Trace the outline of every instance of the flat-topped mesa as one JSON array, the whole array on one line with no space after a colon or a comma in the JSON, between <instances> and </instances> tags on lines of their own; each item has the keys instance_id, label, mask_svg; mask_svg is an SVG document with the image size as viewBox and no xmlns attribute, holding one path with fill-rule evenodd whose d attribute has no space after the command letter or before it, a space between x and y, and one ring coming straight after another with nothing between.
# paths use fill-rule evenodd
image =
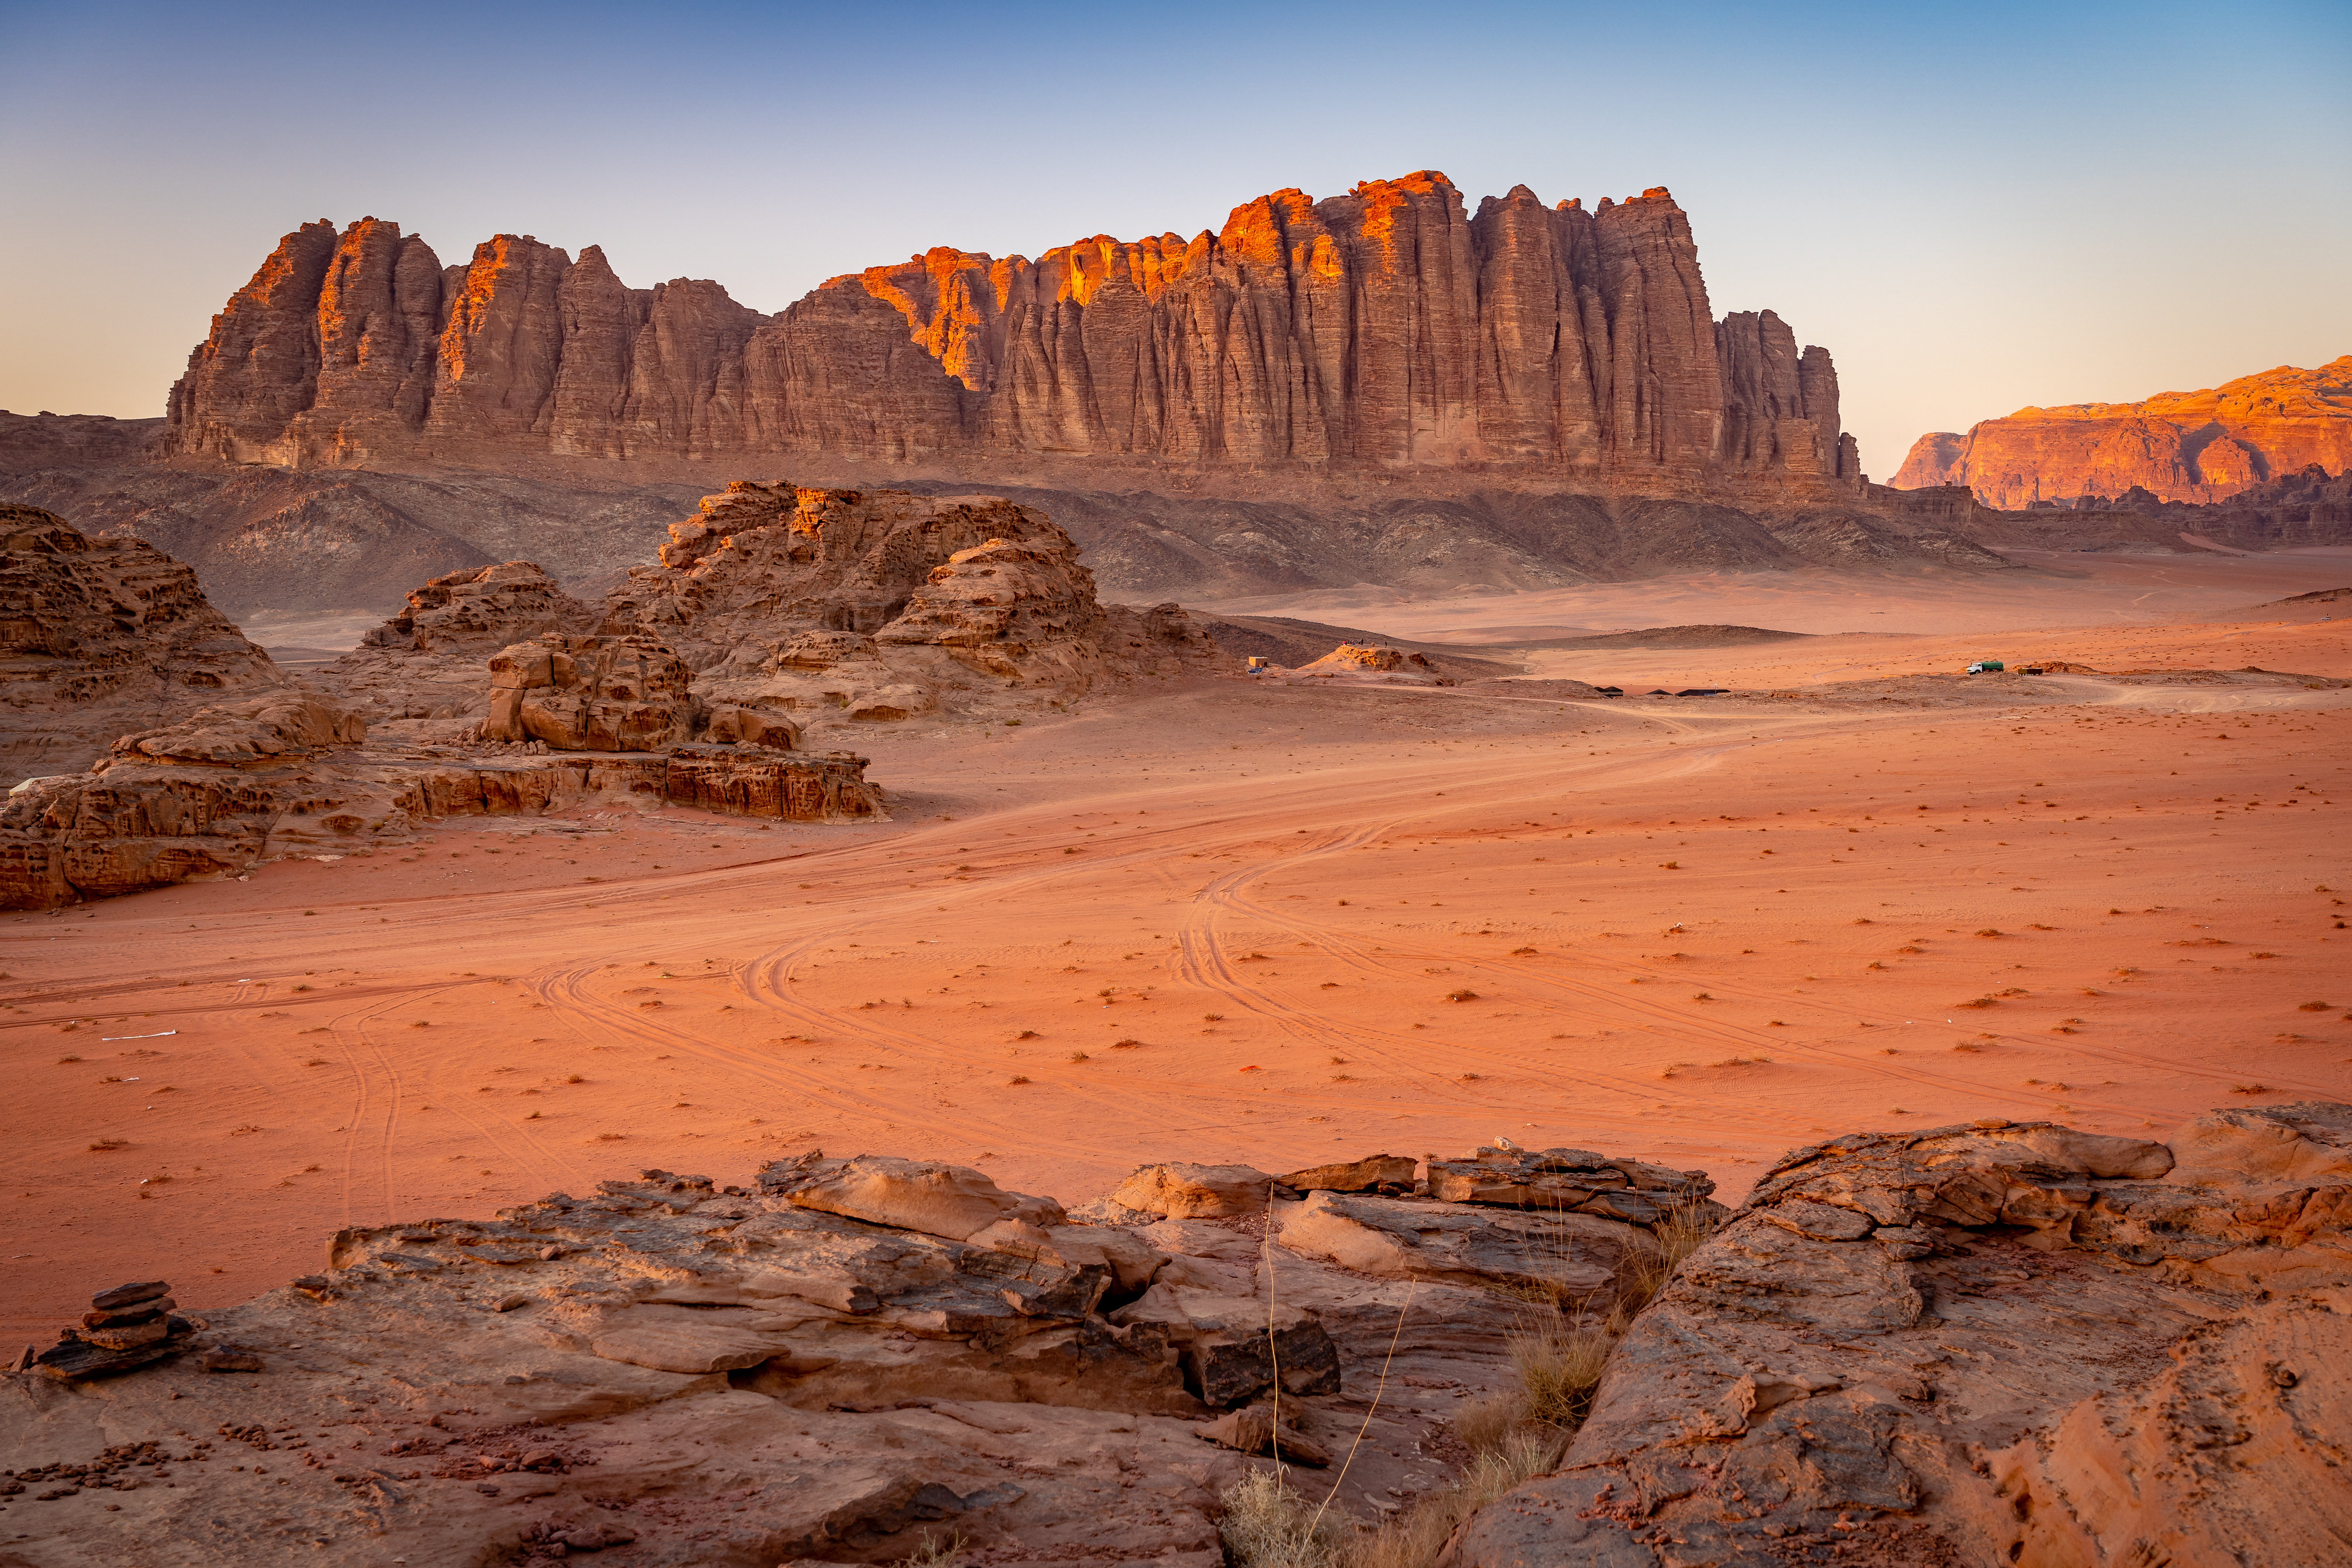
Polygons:
<instances>
[{"instance_id":1,"label":"flat-topped mesa","mask_svg":"<svg viewBox=\"0 0 2352 1568\"><path fill-rule=\"evenodd\" d=\"M1930 432L1917 438L1892 483L1899 489L1965 485L1986 506L2010 510L2079 498L2124 497L2137 487L2156 502L2210 503L2229 500L2316 465L2338 475L2352 467L2352 354L2309 370L2284 365L2200 391L2160 394L2137 402L2029 407L1977 424L1965 433Z\"/></svg>"},{"instance_id":2,"label":"flat-topped mesa","mask_svg":"<svg viewBox=\"0 0 2352 1568\"><path fill-rule=\"evenodd\" d=\"M938 466L970 474L1069 462L1154 468L1469 469L1670 492L1717 486L1801 494L1860 489L1858 457L1839 428L1835 375L1825 350L1804 349L1770 311L1713 319L1687 217L1663 186L1622 202L1544 204L1524 184L1470 211L1445 175L1424 170L1318 200L1289 188L1237 206L1218 232L1120 241L1100 234L1028 259L934 247L902 263L835 277L772 318L746 309L708 280L626 289L593 246L577 259L526 236L496 236L464 266L442 268L422 240L371 217L339 234L324 221L291 233L217 318L171 397L165 448L180 456L305 465L396 457L459 460L537 455L601 458L815 458Z\"/></svg>"}]
</instances>

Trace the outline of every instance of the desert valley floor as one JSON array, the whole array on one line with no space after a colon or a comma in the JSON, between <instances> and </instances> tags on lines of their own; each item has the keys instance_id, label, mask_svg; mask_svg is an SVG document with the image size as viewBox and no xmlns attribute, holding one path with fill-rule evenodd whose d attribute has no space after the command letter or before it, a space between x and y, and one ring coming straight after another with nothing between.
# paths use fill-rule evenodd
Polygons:
<instances>
[{"instance_id":1,"label":"desert valley floor","mask_svg":"<svg viewBox=\"0 0 2352 1568\"><path fill-rule=\"evenodd\" d=\"M169 1277L193 1309L231 1304L314 1268L337 1226L470 1215L655 1165L740 1182L759 1163L814 1146L973 1163L1013 1189L1089 1198L1148 1159L1243 1162L1275 1171L1381 1148L1412 1156L1491 1139L1601 1148L1713 1173L1733 1203L1778 1153L1825 1132L2010 1116L2151 1137L2212 1104L2352 1098L2352 692L2330 682L2179 673L2246 669L2352 677L2352 622L2235 618L2007 636L2011 653L2124 673L1968 679L1952 674L1986 639L1862 636L1587 660L1575 673L1627 686L1727 684L1735 697L1566 701L1537 680L1428 689L1199 681L996 728L876 727L871 775L894 792L887 825L770 827L667 807L448 823L424 843L0 921L8 1258L0 1324L41 1339L100 1278Z\"/></svg>"}]
</instances>

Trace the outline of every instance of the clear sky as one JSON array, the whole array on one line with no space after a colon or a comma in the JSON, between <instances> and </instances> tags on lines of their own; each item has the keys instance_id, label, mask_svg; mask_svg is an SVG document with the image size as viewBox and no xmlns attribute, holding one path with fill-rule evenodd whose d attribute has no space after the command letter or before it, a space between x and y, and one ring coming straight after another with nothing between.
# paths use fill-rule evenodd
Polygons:
<instances>
[{"instance_id":1,"label":"clear sky","mask_svg":"<svg viewBox=\"0 0 2352 1568\"><path fill-rule=\"evenodd\" d=\"M0 408L152 416L222 301L297 223L377 215L424 235L448 263L496 231L528 233L572 251L601 243L626 282L709 277L760 310L779 310L825 277L940 245L1027 255L1092 234L1196 233L1257 194L1294 184L1318 196L1425 166L1446 172L1472 202L1525 182L1543 198L1625 196L1663 183L1691 214L1716 311L1769 307L1834 354L1867 470L1889 477L1913 437L2036 404L2126 399L2352 353L2352 7L2338 0L2008 5L1391 4L991 5L410 4L369 7L0 0Z\"/></svg>"}]
</instances>

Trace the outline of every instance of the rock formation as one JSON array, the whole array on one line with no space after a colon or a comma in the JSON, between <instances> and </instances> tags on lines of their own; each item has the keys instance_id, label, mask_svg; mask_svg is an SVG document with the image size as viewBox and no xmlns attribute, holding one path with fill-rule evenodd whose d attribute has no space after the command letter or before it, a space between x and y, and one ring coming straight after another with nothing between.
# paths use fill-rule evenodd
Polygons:
<instances>
[{"instance_id":1,"label":"rock formation","mask_svg":"<svg viewBox=\"0 0 2352 1568\"><path fill-rule=\"evenodd\" d=\"M484 654L527 637L579 627L593 618L590 608L566 593L534 563L517 561L436 577L406 595L406 608L366 637L363 646L435 653Z\"/></svg>"},{"instance_id":2,"label":"rock formation","mask_svg":"<svg viewBox=\"0 0 2352 1568\"><path fill-rule=\"evenodd\" d=\"M691 667L701 700L743 711L885 722L942 708L986 708L1009 694L1066 701L1105 680L1200 672L1222 662L1213 642L1172 603L1140 611L1100 603L1070 537L1040 512L990 497L926 498L901 491L833 490L740 482L705 500L698 516L675 525L656 565L635 568L606 603L605 630L660 637Z\"/></svg>"},{"instance_id":3,"label":"rock formation","mask_svg":"<svg viewBox=\"0 0 2352 1568\"><path fill-rule=\"evenodd\" d=\"M1785 1156L1632 1325L1558 1474L1523 1486L1465 1524L1444 1559L1453 1568L1880 1562L1884 1563L2333 1563L2352 1535L2338 1438L2351 1423L2352 1107L2309 1103L2209 1112L2164 1144L2000 1121L1906 1134L1853 1134Z\"/></svg>"},{"instance_id":4,"label":"rock formation","mask_svg":"<svg viewBox=\"0 0 2352 1568\"><path fill-rule=\"evenodd\" d=\"M24 506L0 506L0 766L9 785L37 774L79 772L122 733L179 720L226 695L283 687L285 679L268 656L207 602L192 571L138 540L91 539L47 510Z\"/></svg>"},{"instance_id":5,"label":"rock formation","mask_svg":"<svg viewBox=\"0 0 2352 1568\"><path fill-rule=\"evenodd\" d=\"M1329 652L1299 667L1294 673L1298 679L1390 685L1445 686L1458 684L1452 676L1442 675L1425 654L1383 646L1342 643Z\"/></svg>"},{"instance_id":6,"label":"rock formation","mask_svg":"<svg viewBox=\"0 0 2352 1568\"><path fill-rule=\"evenodd\" d=\"M92 1314L0 1382L0 1477L20 1552L47 1566L115 1563L153 1540L225 1542L198 1563L356 1542L388 1560L533 1563L625 1545L629 1561L709 1566L902 1562L956 1535L976 1560L1218 1567L1221 1498L1254 1467L1330 1464L1333 1510L1369 1527L1467 1456L1457 1435L1515 1385L1513 1335L1637 1308L1558 1468L1470 1516L1444 1550L1444 1568L1685 1568L1832 1563L2335 1563L2351 1524L2337 1472L2352 1405L2352 1106L2313 1103L2211 1111L2161 1143L1997 1121L1904 1134L1856 1133L1790 1153L1671 1276L1660 1238L1711 1214L1706 1176L1573 1149L1486 1148L1426 1167L1382 1154L1276 1177L1246 1167L1157 1163L1087 1205L1007 1192L977 1169L882 1156L776 1160L742 1188L657 1170L476 1218L346 1228L327 1243L325 1268L239 1306L172 1320L160 1281L102 1291ZM136 1331L137 1367L80 1347L121 1321Z\"/></svg>"},{"instance_id":7,"label":"rock formation","mask_svg":"<svg viewBox=\"0 0 2352 1568\"><path fill-rule=\"evenodd\" d=\"M2082 496L2068 501L2035 501L2021 510L2002 511L1985 506L1963 485L1949 485L1910 490L1871 486L1871 498L1921 531L1999 548L2021 546L2056 550L2080 550L2127 546L2187 553L2209 547L2252 552L2352 542L2352 468L2332 476L2316 463L2210 503L2166 501L2138 485L2115 497Z\"/></svg>"},{"instance_id":8,"label":"rock formation","mask_svg":"<svg viewBox=\"0 0 2352 1568\"><path fill-rule=\"evenodd\" d=\"M1084 239L1028 260L934 248L907 261L832 279L774 318L736 305L716 283L679 279L649 290L624 287L593 246L577 259L529 236L499 235L446 269L422 240L371 216L339 233L324 219L290 233L220 314L170 397L166 447L178 456L306 465L390 458L814 458L949 464L970 478L1040 459L1216 468L1288 465L1499 470L1673 488L1723 482L1835 493L1859 489L1858 458L1839 428L1835 375L1824 349L1803 350L1770 311L1713 319L1686 217L1662 186L1623 202L1544 204L1522 185L1470 211L1445 176L1425 170L1318 201L1287 189L1236 207L1217 234Z\"/></svg>"},{"instance_id":9,"label":"rock formation","mask_svg":"<svg viewBox=\"0 0 2352 1568\"><path fill-rule=\"evenodd\" d=\"M2222 500L2315 464L2339 473L2352 467L2352 354L2309 370L2283 366L2194 393L2164 393L2139 402L2022 408L2009 416L1979 422L1965 435L1937 431L1920 437L1892 482L1897 488L1966 485L1985 506L2015 510L2037 501L2120 496L2137 487L2160 501L2206 503Z\"/></svg>"},{"instance_id":10,"label":"rock formation","mask_svg":"<svg viewBox=\"0 0 2352 1568\"><path fill-rule=\"evenodd\" d=\"M79 1325L63 1331L58 1344L32 1357L29 1369L60 1382L71 1382L132 1370L185 1349L196 1331L195 1324L173 1314L175 1305L167 1282L160 1280L125 1284L97 1292Z\"/></svg>"},{"instance_id":11,"label":"rock formation","mask_svg":"<svg viewBox=\"0 0 2352 1568\"><path fill-rule=\"evenodd\" d=\"M700 715L687 667L657 639L646 636L571 637L551 632L536 641L506 647L488 661L491 691L481 737L492 741L540 741L559 751L661 752L689 740Z\"/></svg>"},{"instance_id":12,"label":"rock formation","mask_svg":"<svg viewBox=\"0 0 2352 1568\"><path fill-rule=\"evenodd\" d=\"M1318 1190L1410 1243L1414 1221L1444 1236L1442 1277L1373 1258L1362 1268L1288 1240L1304 1204L1246 1167L1155 1166L1118 1190L1155 1205L1121 1224L1086 1223L1051 1198L1008 1193L980 1171L932 1162L810 1153L766 1165L748 1188L658 1171L505 1210L492 1220L438 1219L342 1230L326 1245L325 1268L237 1307L198 1314L182 1359L64 1388L38 1374L0 1378L0 1489L30 1478L14 1548L47 1565L120 1563L158 1539L191 1542L189 1562L352 1545L384 1561L535 1563L625 1545L624 1561L715 1568L899 1561L955 1536L980 1560L1220 1568L1219 1495L1276 1446L1291 1464L1349 1458L1333 1508L1373 1517L1443 1472L1450 1419L1512 1382L1506 1339L1531 1310L1523 1282L1557 1257L1561 1281L1612 1293L1623 1267L1655 1258L1650 1232L1625 1222L1569 1215L1570 1248L1530 1253L1525 1233L1553 1217L1502 1206ZM1330 1169L1345 1185L1412 1184L1412 1163L1380 1157ZM1213 1191L1255 1205L1249 1214L1177 1214ZM193 1375L216 1355L257 1372L235 1379Z\"/></svg>"}]
</instances>

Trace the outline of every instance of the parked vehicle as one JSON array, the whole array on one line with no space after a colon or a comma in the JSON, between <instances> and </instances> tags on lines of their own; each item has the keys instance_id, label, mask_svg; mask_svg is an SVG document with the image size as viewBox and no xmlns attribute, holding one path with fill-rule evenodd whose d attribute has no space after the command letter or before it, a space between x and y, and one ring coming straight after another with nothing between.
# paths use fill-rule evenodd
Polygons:
<instances>
[{"instance_id":1,"label":"parked vehicle","mask_svg":"<svg viewBox=\"0 0 2352 1568\"><path fill-rule=\"evenodd\" d=\"M2004 672L2006 667L2002 661L1996 659L1979 660L1968 666L1965 673L1970 675Z\"/></svg>"}]
</instances>

